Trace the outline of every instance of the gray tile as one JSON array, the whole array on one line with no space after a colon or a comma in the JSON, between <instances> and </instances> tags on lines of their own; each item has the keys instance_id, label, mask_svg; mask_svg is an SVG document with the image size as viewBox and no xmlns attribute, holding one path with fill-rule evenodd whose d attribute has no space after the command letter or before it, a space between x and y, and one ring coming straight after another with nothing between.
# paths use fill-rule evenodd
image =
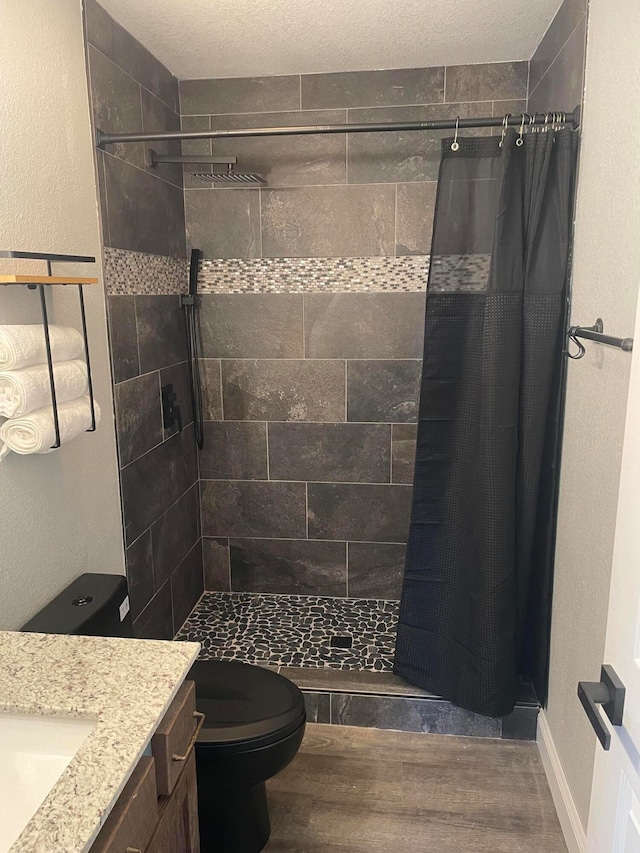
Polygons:
<instances>
[{"instance_id":1,"label":"gray tile","mask_svg":"<svg viewBox=\"0 0 640 853\"><path fill-rule=\"evenodd\" d=\"M297 539L306 537L305 502L305 483L295 483L247 481L225 481L203 480L201 484L202 492L202 531L204 536L221 537L273 537Z\"/></svg>"},{"instance_id":2,"label":"gray tile","mask_svg":"<svg viewBox=\"0 0 640 853\"><path fill-rule=\"evenodd\" d=\"M126 538L127 542L131 543L160 516L197 481L198 477L195 441L192 426L164 442L134 461L123 470L121 476L122 499Z\"/></svg>"},{"instance_id":3,"label":"gray tile","mask_svg":"<svg viewBox=\"0 0 640 853\"><path fill-rule=\"evenodd\" d=\"M220 364L220 359L208 358L200 358L201 382L203 400L203 411L205 420L222 420L222 414L221 367Z\"/></svg>"},{"instance_id":4,"label":"gray tile","mask_svg":"<svg viewBox=\"0 0 640 853\"><path fill-rule=\"evenodd\" d=\"M260 191L256 189L235 188L226 192L212 191L205 189L193 189L185 191L185 209L187 244L189 248L199 248L205 258L261 258L260 215Z\"/></svg>"},{"instance_id":5,"label":"gray tile","mask_svg":"<svg viewBox=\"0 0 640 853\"><path fill-rule=\"evenodd\" d=\"M417 425L407 424L393 424L392 429L392 482L411 485L413 481L416 451Z\"/></svg>"},{"instance_id":6,"label":"gray tile","mask_svg":"<svg viewBox=\"0 0 640 853\"><path fill-rule=\"evenodd\" d=\"M271 187L283 187L328 184L344 184L346 179L346 135L341 134L265 137L212 140L213 154L228 154L231 146L238 159L237 171L259 173ZM346 110L325 110L211 116L211 129L344 124L346 117Z\"/></svg>"},{"instance_id":7,"label":"gray tile","mask_svg":"<svg viewBox=\"0 0 640 853\"><path fill-rule=\"evenodd\" d=\"M163 102L143 88L141 92L142 127L145 132L180 131L180 117ZM179 156L181 152L181 141L156 141L145 145L145 166L151 174L159 176L182 188L182 166L178 164L160 164L154 167L149 166L152 150L161 155Z\"/></svg>"},{"instance_id":8,"label":"gray tile","mask_svg":"<svg viewBox=\"0 0 640 853\"><path fill-rule=\"evenodd\" d=\"M201 303L202 354L208 358L300 358L304 356L303 332L303 294L245 294L203 295Z\"/></svg>"},{"instance_id":9,"label":"gray tile","mask_svg":"<svg viewBox=\"0 0 640 853\"><path fill-rule=\"evenodd\" d=\"M88 40L113 61L171 107L177 111L177 80L162 63L158 60L124 28L110 17L106 11L94 0L89 0L85 3Z\"/></svg>"},{"instance_id":10,"label":"gray tile","mask_svg":"<svg viewBox=\"0 0 640 853\"><path fill-rule=\"evenodd\" d=\"M436 698L432 694L411 685L392 673L361 670L344 670L324 668L296 667L282 667L280 673L295 683L301 690L318 691L326 691L348 693L359 693L389 696L393 695Z\"/></svg>"},{"instance_id":11,"label":"gray tile","mask_svg":"<svg viewBox=\"0 0 640 853\"><path fill-rule=\"evenodd\" d=\"M587 0L564 0L536 50L530 62L529 91L532 92L538 84L587 11Z\"/></svg>"},{"instance_id":12,"label":"gray tile","mask_svg":"<svg viewBox=\"0 0 640 853\"><path fill-rule=\"evenodd\" d=\"M309 538L373 542L406 542L410 517L411 487L401 485L342 484L308 483L308 514Z\"/></svg>"},{"instance_id":13,"label":"gray tile","mask_svg":"<svg viewBox=\"0 0 640 853\"><path fill-rule=\"evenodd\" d=\"M497 100L492 102L492 115L502 117L507 114L515 115L519 115L527 111L527 103L526 99L512 99L510 100ZM502 132L500 128L495 128L492 132L499 135Z\"/></svg>"},{"instance_id":14,"label":"gray tile","mask_svg":"<svg viewBox=\"0 0 640 853\"><path fill-rule=\"evenodd\" d=\"M418 414L421 373L421 362L417 360L357 360L347 362L347 417L349 421L364 422L417 422Z\"/></svg>"},{"instance_id":15,"label":"gray tile","mask_svg":"<svg viewBox=\"0 0 640 853\"><path fill-rule=\"evenodd\" d=\"M139 84L109 59L91 45L88 46L88 61L91 85L91 99L95 127L101 131L114 133L131 132L140 128L141 116L141 97ZM140 143L128 143L109 146L109 154L145 169L145 158L144 145Z\"/></svg>"},{"instance_id":16,"label":"gray tile","mask_svg":"<svg viewBox=\"0 0 640 853\"><path fill-rule=\"evenodd\" d=\"M531 741L536 740L537 730L537 721L540 709L539 707L516 707L512 713L502 718L502 738L512 740L527 740Z\"/></svg>"},{"instance_id":17,"label":"gray tile","mask_svg":"<svg viewBox=\"0 0 640 853\"><path fill-rule=\"evenodd\" d=\"M153 549L155 588L160 588L192 548L199 538L199 491L197 483L181 497L153 524L151 529Z\"/></svg>"},{"instance_id":18,"label":"gray tile","mask_svg":"<svg viewBox=\"0 0 640 853\"><path fill-rule=\"evenodd\" d=\"M183 194L180 189L107 153L104 158L106 194L107 192L110 242L111 247L180 258L185 256Z\"/></svg>"},{"instance_id":19,"label":"gray tile","mask_svg":"<svg viewBox=\"0 0 640 853\"><path fill-rule=\"evenodd\" d=\"M400 544L358 543L349 542L348 547L348 594L350 598L369 598L391 600L400 600L405 562L405 546Z\"/></svg>"},{"instance_id":20,"label":"gray tile","mask_svg":"<svg viewBox=\"0 0 640 853\"><path fill-rule=\"evenodd\" d=\"M364 133L350 134L348 142L348 180L350 184L366 183L424 181L437 181L441 156L441 139L452 135L452 131L422 133L413 131L402 132ZM376 108L372 109L349 109L348 122L363 123L401 121L426 121L449 118L475 117L487 114L487 104L465 103L424 106ZM465 131L460 135L470 135L473 131Z\"/></svg>"},{"instance_id":21,"label":"gray tile","mask_svg":"<svg viewBox=\"0 0 640 853\"><path fill-rule=\"evenodd\" d=\"M530 111L544 112L563 110L569 112L582 102L586 44L586 15L576 28L565 45L531 94L529 99Z\"/></svg>"},{"instance_id":22,"label":"gray tile","mask_svg":"<svg viewBox=\"0 0 640 853\"><path fill-rule=\"evenodd\" d=\"M242 359L238 360L223 360L222 369L224 412L226 418L239 420L306 421L337 422L345 420L345 367L344 362L333 360L295 359Z\"/></svg>"},{"instance_id":23,"label":"gray tile","mask_svg":"<svg viewBox=\"0 0 640 853\"><path fill-rule=\"evenodd\" d=\"M196 605L204 590L202 552L200 541L191 550L172 574L170 579L173 607L174 634L178 631Z\"/></svg>"},{"instance_id":24,"label":"gray tile","mask_svg":"<svg viewBox=\"0 0 640 853\"><path fill-rule=\"evenodd\" d=\"M202 538L205 590L230 591L230 572L229 539Z\"/></svg>"},{"instance_id":25,"label":"gray tile","mask_svg":"<svg viewBox=\"0 0 640 853\"><path fill-rule=\"evenodd\" d=\"M140 371L137 338L137 332L134 296L119 295L107 297L109 324L110 350L114 382L118 383L138 375Z\"/></svg>"},{"instance_id":26,"label":"gray tile","mask_svg":"<svg viewBox=\"0 0 640 853\"><path fill-rule=\"evenodd\" d=\"M283 76L255 77L249 78L198 79L181 80L179 84L181 114L196 114L243 113L295 110L300 107L300 80L298 75Z\"/></svg>"},{"instance_id":27,"label":"gray tile","mask_svg":"<svg viewBox=\"0 0 640 853\"><path fill-rule=\"evenodd\" d=\"M182 154L187 155L202 155L207 156L211 155L211 139L202 139L198 140L182 140ZM210 121L209 116L201 116L181 116L181 129L186 131L193 130L206 130L210 129ZM213 190L214 185L194 176L192 172L197 170L187 166L183 168L183 186L187 189L193 188L198 189L203 189L208 188Z\"/></svg>"},{"instance_id":28,"label":"gray tile","mask_svg":"<svg viewBox=\"0 0 640 853\"><path fill-rule=\"evenodd\" d=\"M435 103L443 101L444 81L444 69L440 67L378 71L363 71L302 75L302 109L317 109L359 107Z\"/></svg>"},{"instance_id":29,"label":"gray tile","mask_svg":"<svg viewBox=\"0 0 640 853\"><path fill-rule=\"evenodd\" d=\"M413 255L429 255L431 251L431 245L437 186L437 182L415 182L411 183L400 183L397 187L396 227L396 256ZM426 277L424 284L426 290Z\"/></svg>"},{"instance_id":30,"label":"gray tile","mask_svg":"<svg viewBox=\"0 0 640 853\"><path fill-rule=\"evenodd\" d=\"M163 436L159 376L156 371L126 381L116 385L114 391L116 415L116 426L120 464L123 467L150 450L162 441Z\"/></svg>"},{"instance_id":31,"label":"gray tile","mask_svg":"<svg viewBox=\"0 0 640 853\"><path fill-rule=\"evenodd\" d=\"M174 635L173 624L173 618L170 581L167 581L161 589L156 592L154 596L133 624L133 630L134 636L143 639L157 639L172 640Z\"/></svg>"},{"instance_id":32,"label":"gray tile","mask_svg":"<svg viewBox=\"0 0 640 853\"><path fill-rule=\"evenodd\" d=\"M305 356L313 358L376 359L416 359L422 357L424 329L425 293L387 293L321 294L305 294Z\"/></svg>"},{"instance_id":33,"label":"gray tile","mask_svg":"<svg viewBox=\"0 0 640 853\"><path fill-rule=\"evenodd\" d=\"M311 693L306 691L303 693L305 704L307 723L330 723L330 698L329 694L323 693Z\"/></svg>"},{"instance_id":34,"label":"gray tile","mask_svg":"<svg viewBox=\"0 0 640 853\"><path fill-rule=\"evenodd\" d=\"M126 572L132 619L136 620L154 595L153 565L150 530L146 530L126 551Z\"/></svg>"},{"instance_id":35,"label":"gray tile","mask_svg":"<svg viewBox=\"0 0 640 853\"><path fill-rule=\"evenodd\" d=\"M363 186L324 186L302 187L278 190L261 190L262 202L262 236L264 257L293 257L392 256L395 251L395 188L390 185L378 184Z\"/></svg>"},{"instance_id":36,"label":"gray tile","mask_svg":"<svg viewBox=\"0 0 640 853\"><path fill-rule=\"evenodd\" d=\"M146 372L185 362L187 356L184 317L177 295L141 295L135 297L141 372Z\"/></svg>"},{"instance_id":37,"label":"gray tile","mask_svg":"<svg viewBox=\"0 0 640 853\"><path fill-rule=\"evenodd\" d=\"M292 594L346 596L346 543L329 542L291 541L268 539L230 539L231 587L233 591L265 592L279 594Z\"/></svg>"},{"instance_id":38,"label":"gray tile","mask_svg":"<svg viewBox=\"0 0 640 853\"><path fill-rule=\"evenodd\" d=\"M96 178L97 188L100 210L100 223L104 246L109 246L110 242L107 199L106 194L105 169L104 165L105 153L97 148L95 151L96 159Z\"/></svg>"},{"instance_id":39,"label":"gray tile","mask_svg":"<svg viewBox=\"0 0 640 853\"><path fill-rule=\"evenodd\" d=\"M207 421L204 425L204 446L199 456L200 462L200 476L204 479L267 480L267 445L266 424L240 421Z\"/></svg>"},{"instance_id":40,"label":"gray tile","mask_svg":"<svg viewBox=\"0 0 640 853\"><path fill-rule=\"evenodd\" d=\"M390 481L390 426L385 424L311 423L272 423L268 425L269 435L269 475L271 480L290 480L340 482L371 482L384 483Z\"/></svg>"},{"instance_id":41,"label":"gray tile","mask_svg":"<svg viewBox=\"0 0 640 853\"><path fill-rule=\"evenodd\" d=\"M160 382L161 388L167 385L171 385L176 396L175 405L179 407L183 428L193 422L193 411L191 397L191 388L187 361L160 370ZM165 439L175 434L178 430L177 422L171 427L163 430Z\"/></svg>"},{"instance_id":42,"label":"gray tile","mask_svg":"<svg viewBox=\"0 0 640 853\"><path fill-rule=\"evenodd\" d=\"M455 706L443 700L394 697L373 697L360 695L332 694L331 699L332 722L341 725L346 725L414 732L423 732L466 736L500 738L500 720L475 714Z\"/></svg>"},{"instance_id":43,"label":"gray tile","mask_svg":"<svg viewBox=\"0 0 640 853\"><path fill-rule=\"evenodd\" d=\"M491 63L471 65L448 66L446 70L446 82L445 101L450 102L475 101L488 101L527 98L528 63L525 61L515 62Z\"/></svg>"}]
</instances>

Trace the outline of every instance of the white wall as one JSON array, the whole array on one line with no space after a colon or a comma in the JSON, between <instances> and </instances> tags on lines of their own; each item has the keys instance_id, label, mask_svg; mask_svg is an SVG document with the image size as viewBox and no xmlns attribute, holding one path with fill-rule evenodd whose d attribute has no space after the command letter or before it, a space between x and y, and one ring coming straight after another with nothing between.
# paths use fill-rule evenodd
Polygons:
<instances>
[{"instance_id":1,"label":"white wall","mask_svg":"<svg viewBox=\"0 0 640 853\"><path fill-rule=\"evenodd\" d=\"M550 730L583 825L587 824L596 738L576 695L578 680L598 680L603 658L619 476L631 358L621 351L587 343L587 356L570 364L561 487L552 625L550 688L547 715ZM585 99L574 254L572 323L591 324L601 315L608 333L624 337L633 334L639 283L633 272L640 262L640 202L637 190L640 173L640 147L636 136L640 121L638 85L640 78L640 6L627 0L590 0Z\"/></svg>"},{"instance_id":2,"label":"white wall","mask_svg":"<svg viewBox=\"0 0 640 853\"><path fill-rule=\"evenodd\" d=\"M2 0L2 49L0 59L0 248L101 256L84 54L81 0ZM82 571L124 573L124 563L112 399L108 356L104 292L101 285L86 288L87 315L95 390L104 415L97 433L88 433L46 456L19 457L14 454L0 464L0 629L16 629ZM0 323L38 322L37 294L18 288L0 288ZM76 291L59 289L52 301L52 320L79 327ZM100 265L81 269L99 275Z\"/></svg>"}]
</instances>

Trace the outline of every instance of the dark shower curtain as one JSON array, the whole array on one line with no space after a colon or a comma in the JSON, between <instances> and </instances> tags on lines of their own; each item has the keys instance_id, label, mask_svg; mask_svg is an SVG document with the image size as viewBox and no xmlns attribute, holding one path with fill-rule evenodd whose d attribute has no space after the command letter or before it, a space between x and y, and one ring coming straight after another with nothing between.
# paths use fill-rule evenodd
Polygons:
<instances>
[{"instance_id":1,"label":"dark shower curtain","mask_svg":"<svg viewBox=\"0 0 640 853\"><path fill-rule=\"evenodd\" d=\"M424 354L412 512L399 621L394 671L406 680L472 711L497 717L510 713L516 703L520 675L529 675L543 692L546 679L556 489L560 434L563 351L577 138L576 131L551 131L527 133L518 146L516 132L508 131L501 146L499 137L461 139L455 152L449 140L443 141L427 297Z\"/></svg>"}]
</instances>

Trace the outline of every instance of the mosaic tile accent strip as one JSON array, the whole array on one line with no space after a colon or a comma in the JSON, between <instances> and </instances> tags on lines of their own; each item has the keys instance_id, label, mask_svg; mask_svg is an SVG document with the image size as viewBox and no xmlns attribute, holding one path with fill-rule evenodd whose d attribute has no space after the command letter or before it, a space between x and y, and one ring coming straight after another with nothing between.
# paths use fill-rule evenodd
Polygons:
<instances>
[{"instance_id":1,"label":"mosaic tile accent strip","mask_svg":"<svg viewBox=\"0 0 640 853\"><path fill-rule=\"evenodd\" d=\"M159 255L154 255L121 249L105 247L103 259L104 265L104 279L106 292L110 295L170 295L188 292L188 261Z\"/></svg>"},{"instance_id":2,"label":"mosaic tile accent strip","mask_svg":"<svg viewBox=\"0 0 640 853\"><path fill-rule=\"evenodd\" d=\"M454 254L434 256L431 271L431 279L429 283L429 292L450 293L454 292L461 293L466 292L470 293L481 292L487 288L491 264L491 254Z\"/></svg>"},{"instance_id":3,"label":"mosaic tile accent strip","mask_svg":"<svg viewBox=\"0 0 640 853\"><path fill-rule=\"evenodd\" d=\"M429 266L429 256L404 256L399 257L325 258L205 259L202 263L198 290L202 293L244 293L365 292L413 292L426 290Z\"/></svg>"},{"instance_id":4,"label":"mosaic tile accent strip","mask_svg":"<svg viewBox=\"0 0 640 853\"><path fill-rule=\"evenodd\" d=\"M421 292L426 290L430 261L429 256L404 256L399 257L325 258L204 259L201 264L198 287L201 294L344 292ZM107 293L111 295L160 295L186 293L188 289L188 261L112 248L104 248L104 278ZM478 292L486 289L490 269L491 255L440 255L434 260L430 290L436 292Z\"/></svg>"},{"instance_id":5,"label":"mosaic tile accent strip","mask_svg":"<svg viewBox=\"0 0 640 853\"><path fill-rule=\"evenodd\" d=\"M273 665L387 672L392 671L399 605L396 601L347 599L296 595L208 592L203 597L177 635L176 640L198 641L202 644L200 659L221 659ZM351 648L333 647L332 642L340 642L339 638L351 638Z\"/></svg>"}]
</instances>

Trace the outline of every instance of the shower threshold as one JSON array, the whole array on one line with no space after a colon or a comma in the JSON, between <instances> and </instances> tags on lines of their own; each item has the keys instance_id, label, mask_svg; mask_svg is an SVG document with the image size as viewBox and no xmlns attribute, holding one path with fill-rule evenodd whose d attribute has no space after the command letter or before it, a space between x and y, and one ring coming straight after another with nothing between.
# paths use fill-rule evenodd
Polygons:
<instances>
[{"instance_id":1,"label":"shower threshold","mask_svg":"<svg viewBox=\"0 0 640 853\"><path fill-rule=\"evenodd\" d=\"M392 673L399 605L396 601L252 593L205 592L175 639L201 642L200 659L234 660L273 668L297 684L304 694L308 721L418 732L529 740L535 739L539 705L530 685L523 684L521 699L513 713L503 718L490 718L464 710L437 696L408 684Z\"/></svg>"}]
</instances>

